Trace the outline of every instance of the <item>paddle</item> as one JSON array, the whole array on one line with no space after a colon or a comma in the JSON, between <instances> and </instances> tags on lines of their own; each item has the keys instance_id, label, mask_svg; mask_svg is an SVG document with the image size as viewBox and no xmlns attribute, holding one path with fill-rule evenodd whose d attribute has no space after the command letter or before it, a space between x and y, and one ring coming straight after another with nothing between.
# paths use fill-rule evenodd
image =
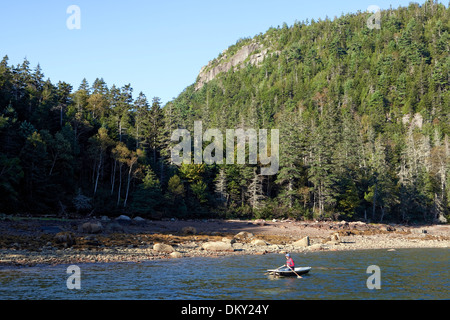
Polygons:
<instances>
[{"instance_id":1,"label":"paddle","mask_svg":"<svg viewBox=\"0 0 450 320\"><path fill-rule=\"evenodd\" d=\"M284 265L282 266L281 266L274 270L270 272L264 274L278 274L277 271L282 268L286 266Z\"/></svg>"},{"instance_id":2,"label":"paddle","mask_svg":"<svg viewBox=\"0 0 450 320\"><path fill-rule=\"evenodd\" d=\"M302 279L302 277L296 273L294 269L292 269L289 265L288 268L294 272L297 276L298 279Z\"/></svg>"}]
</instances>

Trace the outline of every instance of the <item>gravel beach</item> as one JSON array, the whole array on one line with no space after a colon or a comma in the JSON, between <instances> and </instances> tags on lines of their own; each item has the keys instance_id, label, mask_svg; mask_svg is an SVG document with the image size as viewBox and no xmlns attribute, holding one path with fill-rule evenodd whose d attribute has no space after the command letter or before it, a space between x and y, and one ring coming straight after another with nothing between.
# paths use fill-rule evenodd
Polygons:
<instances>
[{"instance_id":1,"label":"gravel beach","mask_svg":"<svg viewBox=\"0 0 450 320\"><path fill-rule=\"evenodd\" d=\"M35 219L7 217L0 220L0 267L23 267L41 265L122 262L140 262L158 259L175 259L193 257L214 257L228 255L259 255L272 253L326 251L381 249L392 250L404 248L450 248L450 225L430 225L414 226L375 224L368 224L360 222L302 222L286 220L282 221L193 220L185 221L152 221L138 218L132 219L125 216L113 220L109 218L64 220L60 219Z\"/></svg>"}]
</instances>

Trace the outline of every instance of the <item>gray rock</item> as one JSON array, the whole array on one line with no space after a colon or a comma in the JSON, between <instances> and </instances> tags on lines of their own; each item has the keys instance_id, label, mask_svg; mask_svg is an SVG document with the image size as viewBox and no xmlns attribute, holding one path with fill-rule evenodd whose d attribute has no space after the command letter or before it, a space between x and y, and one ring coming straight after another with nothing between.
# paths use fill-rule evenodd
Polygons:
<instances>
[{"instance_id":1,"label":"gray rock","mask_svg":"<svg viewBox=\"0 0 450 320\"><path fill-rule=\"evenodd\" d=\"M310 246L310 239L307 235L307 237L304 237L304 238L293 243L291 244L295 247L299 247L302 248Z\"/></svg>"},{"instance_id":2,"label":"gray rock","mask_svg":"<svg viewBox=\"0 0 450 320\"><path fill-rule=\"evenodd\" d=\"M129 217L125 215L121 215L115 219L116 222L128 224L132 222L132 219Z\"/></svg>"},{"instance_id":3,"label":"gray rock","mask_svg":"<svg viewBox=\"0 0 450 320\"><path fill-rule=\"evenodd\" d=\"M268 49L263 49L263 45L255 42L244 46L232 56L228 56L225 51L221 58L217 61L212 61L206 66L202 68L198 77L198 81L195 86L195 90L200 90L204 85L206 83L214 79L221 73L225 73L232 69L237 69L245 67L246 63L243 63L247 60L251 65L258 65L265 60L264 59L268 54ZM253 54L254 52L260 50L260 52Z\"/></svg>"},{"instance_id":4,"label":"gray rock","mask_svg":"<svg viewBox=\"0 0 450 320\"><path fill-rule=\"evenodd\" d=\"M202 245L202 248L207 251L220 251L233 252L234 250L231 244L220 241L221 242L207 242Z\"/></svg>"},{"instance_id":5,"label":"gray rock","mask_svg":"<svg viewBox=\"0 0 450 320\"><path fill-rule=\"evenodd\" d=\"M146 223L146 220L143 218L139 217L135 217L134 219L133 217L133 223L141 225Z\"/></svg>"},{"instance_id":6,"label":"gray rock","mask_svg":"<svg viewBox=\"0 0 450 320\"><path fill-rule=\"evenodd\" d=\"M240 232L234 236L234 239L239 240L245 240L253 238L254 235L252 233L244 231Z\"/></svg>"},{"instance_id":7,"label":"gray rock","mask_svg":"<svg viewBox=\"0 0 450 320\"><path fill-rule=\"evenodd\" d=\"M103 231L103 227L101 223L99 222L87 222L83 224L82 224L79 229L80 232L91 234L98 234L102 232Z\"/></svg>"},{"instance_id":8,"label":"gray rock","mask_svg":"<svg viewBox=\"0 0 450 320\"><path fill-rule=\"evenodd\" d=\"M267 246L267 244L264 240L256 239L252 241L252 244L256 246Z\"/></svg>"},{"instance_id":9,"label":"gray rock","mask_svg":"<svg viewBox=\"0 0 450 320\"><path fill-rule=\"evenodd\" d=\"M175 251L175 252L170 253L170 257L173 258L177 259L178 258L182 258L183 256L183 254L179 252Z\"/></svg>"},{"instance_id":10,"label":"gray rock","mask_svg":"<svg viewBox=\"0 0 450 320\"><path fill-rule=\"evenodd\" d=\"M175 252L175 249L170 245L160 243L156 243L153 247L153 251L154 250L158 252L169 253Z\"/></svg>"}]
</instances>

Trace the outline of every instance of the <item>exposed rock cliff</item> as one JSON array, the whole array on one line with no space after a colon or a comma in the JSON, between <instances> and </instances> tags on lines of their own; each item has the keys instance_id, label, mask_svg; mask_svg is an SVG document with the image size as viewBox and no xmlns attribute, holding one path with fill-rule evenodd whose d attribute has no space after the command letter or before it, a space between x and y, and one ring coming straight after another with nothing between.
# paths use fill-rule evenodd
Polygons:
<instances>
[{"instance_id":1,"label":"exposed rock cliff","mask_svg":"<svg viewBox=\"0 0 450 320\"><path fill-rule=\"evenodd\" d=\"M231 56L228 55L226 50L220 59L216 60L210 61L208 65L204 66L200 71L197 82L195 86L195 90L200 90L204 85L206 83L216 78L218 74L228 72L231 68L235 68L235 69L244 67L248 63L254 65L258 65L263 62L268 53L269 49L263 49L262 45L258 43L253 43L244 46Z\"/></svg>"}]
</instances>

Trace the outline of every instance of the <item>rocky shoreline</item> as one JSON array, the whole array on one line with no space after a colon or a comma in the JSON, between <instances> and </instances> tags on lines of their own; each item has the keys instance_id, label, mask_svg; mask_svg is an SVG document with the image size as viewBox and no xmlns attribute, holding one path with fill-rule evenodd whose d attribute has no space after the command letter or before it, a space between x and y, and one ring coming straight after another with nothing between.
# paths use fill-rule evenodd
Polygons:
<instances>
[{"instance_id":1,"label":"rocky shoreline","mask_svg":"<svg viewBox=\"0 0 450 320\"><path fill-rule=\"evenodd\" d=\"M152 221L144 219L122 216L116 219L103 218L87 220L78 219L72 220L15 218L11 217L0 220L0 267L24 267L42 265L125 262L140 262L161 259L175 259L193 257L213 257L235 255L254 255L310 252L379 249L392 250L406 248L450 248L450 225L412 226L373 224L358 222L302 222L286 220L282 221L240 221L230 220Z\"/></svg>"}]
</instances>

